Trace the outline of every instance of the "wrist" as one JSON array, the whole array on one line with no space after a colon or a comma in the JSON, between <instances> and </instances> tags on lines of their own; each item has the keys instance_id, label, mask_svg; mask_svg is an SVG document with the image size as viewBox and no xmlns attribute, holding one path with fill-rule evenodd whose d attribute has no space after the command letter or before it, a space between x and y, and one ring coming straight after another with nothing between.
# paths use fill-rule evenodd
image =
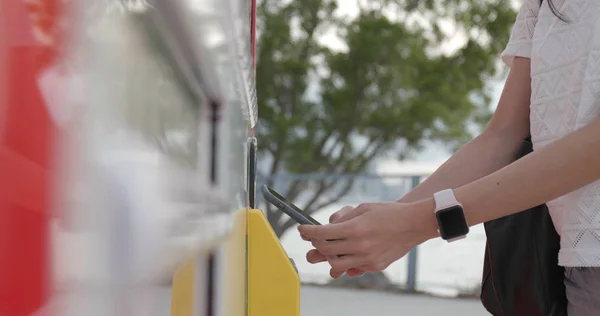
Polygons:
<instances>
[{"instance_id":1,"label":"wrist","mask_svg":"<svg viewBox=\"0 0 600 316\"><path fill-rule=\"evenodd\" d=\"M420 236L423 242L433 238L439 237L437 220L435 214L435 202L433 198L429 198L416 202L410 203L410 208L414 214L410 217L416 219L412 226L416 229L416 233Z\"/></svg>"}]
</instances>

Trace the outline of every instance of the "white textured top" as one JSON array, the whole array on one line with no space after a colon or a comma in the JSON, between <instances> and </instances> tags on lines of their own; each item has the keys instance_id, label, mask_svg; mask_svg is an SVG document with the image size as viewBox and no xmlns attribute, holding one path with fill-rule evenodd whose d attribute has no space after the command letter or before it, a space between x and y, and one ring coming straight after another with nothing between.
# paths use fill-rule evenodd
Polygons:
<instances>
[{"instance_id":1,"label":"white textured top","mask_svg":"<svg viewBox=\"0 0 600 316\"><path fill-rule=\"evenodd\" d=\"M563 22L552 13L546 1L540 6L540 0L523 0L523 5L514 24L509 42L501 57L510 67L515 56L531 58L531 81L532 89L530 109L530 126L534 149L538 149L588 124L600 113L600 0L554 0L554 4L568 22ZM548 203L549 210L555 226L561 237L561 248L558 259L559 265L573 267L600 266L600 181L595 182ZM548 179L553 182L561 179Z\"/></svg>"}]
</instances>

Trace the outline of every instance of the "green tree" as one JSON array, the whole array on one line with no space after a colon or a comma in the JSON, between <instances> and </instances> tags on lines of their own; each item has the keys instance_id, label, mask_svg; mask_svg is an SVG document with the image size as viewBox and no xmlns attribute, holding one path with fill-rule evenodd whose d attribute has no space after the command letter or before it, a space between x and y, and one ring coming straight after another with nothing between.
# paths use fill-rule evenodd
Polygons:
<instances>
[{"instance_id":1,"label":"green tree","mask_svg":"<svg viewBox=\"0 0 600 316\"><path fill-rule=\"evenodd\" d=\"M307 0L297 1L261 0L258 10L258 26L257 85L260 120L257 131L263 175L267 178L283 173L357 173L363 171L377 156L393 154L402 157L420 147L424 139L441 140L455 148L473 136L465 126L469 123L484 124L489 116L490 94L484 82L497 75L501 69L498 56L507 41L511 24L515 18L515 11L507 0L385 0L357 1L360 10L355 17L344 17L336 14L339 2L335 0ZM327 179L307 186L306 181L292 181L276 188L293 201L303 194L303 202L298 205L309 213L336 202L352 188L353 180ZM267 206L268 218L279 237L295 223ZM465 44L450 53L440 50L441 45L455 35L443 30L452 24L465 38ZM345 47L334 49L322 40L328 32L335 32Z\"/></svg>"}]
</instances>

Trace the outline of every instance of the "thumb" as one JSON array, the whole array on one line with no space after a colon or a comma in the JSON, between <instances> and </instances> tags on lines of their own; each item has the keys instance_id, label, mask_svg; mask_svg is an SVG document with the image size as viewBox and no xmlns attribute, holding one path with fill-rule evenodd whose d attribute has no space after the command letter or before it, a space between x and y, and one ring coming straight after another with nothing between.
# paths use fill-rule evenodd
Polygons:
<instances>
[{"instance_id":1,"label":"thumb","mask_svg":"<svg viewBox=\"0 0 600 316\"><path fill-rule=\"evenodd\" d=\"M347 221L352 219L362 214L366 211L366 208L360 207L361 206L356 207L346 206L341 209L330 216L329 221L331 223L338 223Z\"/></svg>"}]
</instances>

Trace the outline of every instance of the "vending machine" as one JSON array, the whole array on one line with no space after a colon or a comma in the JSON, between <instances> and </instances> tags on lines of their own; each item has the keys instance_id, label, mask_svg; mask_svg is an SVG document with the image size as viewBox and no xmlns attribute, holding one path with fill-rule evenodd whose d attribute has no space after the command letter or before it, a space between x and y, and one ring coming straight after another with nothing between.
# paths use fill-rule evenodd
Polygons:
<instances>
[{"instance_id":1,"label":"vending machine","mask_svg":"<svg viewBox=\"0 0 600 316\"><path fill-rule=\"evenodd\" d=\"M0 0L0 263L0 315L103 315L164 315L189 312L193 315L246 315L247 305L247 267L245 210L252 208L254 179L247 171L255 164L253 130L258 119L254 83L254 1L243 0L153 1L118 1ZM189 282L194 290L171 293L174 280Z\"/></svg>"}]
</instances>

